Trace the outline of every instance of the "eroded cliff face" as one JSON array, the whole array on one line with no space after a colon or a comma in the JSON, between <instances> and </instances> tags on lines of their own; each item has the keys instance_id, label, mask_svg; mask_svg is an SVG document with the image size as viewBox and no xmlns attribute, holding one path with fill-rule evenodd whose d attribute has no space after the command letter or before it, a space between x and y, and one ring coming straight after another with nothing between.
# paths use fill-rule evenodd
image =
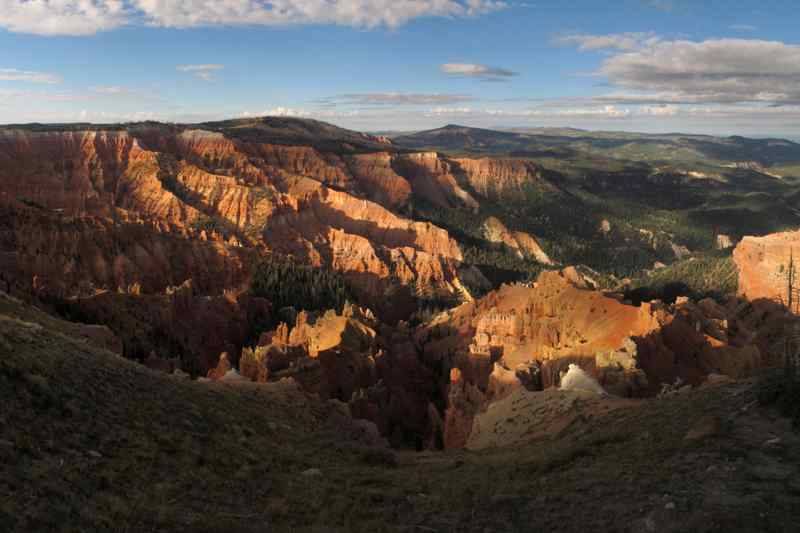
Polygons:
<instances>
[{"instance_id":1,"label":"eroded cliff face","mask_svg":"<svg viewBox=\"0 0 800 533\"><path fill-rule=\"evenodd\" d=\"M459 170L449 161L434 152L424 152L404 155L395 159L394 166L404 175L408 177L414 191L414 195L431 203L443 207L462 207L477 209L479 204L458 182L454 173Z\"/></svg>"},{"instance_id":2,"label":"eroded cliff face","mask_svg":"<svg viewBox=\"0 0 800 533\"><path fill-rule=\"evenodd\" d=\"M477 159L463 158L453 160L463 173L467 182L477 194L481 197L493 200L524 200L528 192L534 189L538 191L556 191L555 187L542 177L541 169L529 161L513 159L491 158L483 158Z\"/></svg>"},{"instance_id":3,"label":"eroded cliff face","mask_svg":"<svg viewBox=\"0 0 800 533\"><path fill-rule=\"evenodd\" d=\"M733 257L739 271L739 294L749 300L767 299L785 305L789 305L789 283L790 263L793 263L795 281L800 271L800 231L773 234L761 237L744 237L734 250ZM799 293L792 297L792 313L800 313ZM793 288L797 291L799 284L796 280Z\"/></svg>"},{"instance_id":4,"label":"eroded cliff face","mask_svg":"<svg viewBox=\"0 0 800 533\"><path fill-rule=\"evenodd\" d=\"M156 167L152 155L142 150L135 139L126 132L31 132L16 130L1 130L0 135L0 190L10 198L22 198L42 206L74 213L86 210L92 212L114 203L120 177L130 167Z\"/></svg>"},{"instance_id":5,"label":"eroded cliff face","mask_svg":"<svg viewBox=\"0 0 800 533\"><path fill-rule=\"evenodd\" d=\"M127 356L151 361L184 359L170 364L201 375L214 367L221 351L229 352L234 363L250 335L253 322L266 320L239 302L259 261L272 257L292 256L299 261L339 271L349 280L358 298L392 322L413 312L413 290L429 290L470 297L459 277L462 257L458 244L442 228L405 218L411 197L430 189L448 197L469 196L457 187L447 162L390 151L363 153L335 153L307 145L293 146L233 138L219 132L149 124L108 131L0 130L0 290L50 303L79 320L107 321L124 342ZM189 283L192 293L177 305L172 290ZM169 328L169 320L180 320L190 328Z\"/></svg>"},{"instance_id":6,"label":"eroded cliff face","mask_svg":"<svg viewBox=\"0 0 800 533\"><path fill-rule=\"evenodd\" d=\"M458 448L466 445L476 415L518 388L540 390L558 386L562 374L570 364L576 364L594 376L609 393L625 397L636 397L656 394L665 385L677 381L698 386L711 374L723 374L737 378L748 376L756 369L773 363L767 352L770 340L781 328L783 313L777 306L755 305L734 299L723 306L711 300L694 303L684 299L673 305L654 302L635 307L605 294L579 286L568 275L552 271L542 273L535 284L506 286L473 303L465 304L434 320L415 334L427 361L439 361L443 368L451 368L444 419L443 440L445 447Z\"/></svg>"},{"instance_id":7,"label":"eroded cliff face","mask_svg":"<svg viewBox=\"0 0 800 533\"><path fill-rule=\"evenodd\" d=\"M25 259L25 278L66 270L67 278L59 281L59 294L69 294L69 289L85 281L100 289L115 289L121 285L140 283L144 291L157 291L195 275L191 267L171 268L167 257L182 256L142 243L135 249L107 257L128 232L142 235L149 231L185 240L222 241L218 256L229 256L234 247L261 248L295 256L304 261L345 272L365 299L382 297L396 283L457 293L462 291L457 270L462 257L457 243L441 228L403 218L388 209L405 209L412 191L411 182L397 173L399 159L417 160L412 156L384 153L343 155L321 152L310 146L271 145L228 138L223 133L161 126L136 126L127 131L88 131L36 132L5 129L0 135L0 193L6 205L28 204L30 224L38 217L37 207L54 222L45 229L36 229L29 244L18 239L8 248ZM101 227L104 241L98 244L103 259L90 258L92 269L67 265L71 259L46 260L49 253L36 243L78 241L64 246L82 247L87 239L98 239L93 228ZM413 182L425 189L425 179L435 183L439 175L449 176L446 163L440 163L434 154L429 174L412 176ZM247 270L239 266L239 272L224 277L219 284L228 288L232 277L239 284ZM71 217L71 223L81 227L73 232L55 220L59 216ZM221 266L199 256L199 270ZM8 226L18 233L21 224L16 222ZM413 168L426 173L424 163ZM144 229L140 232L130 229L137 224ZM35 247L38 251L35 259L29 257Z\"/></svg>"},{"instance_id":8,"label":"eroded cliff face","mask_svg":"<svg viewBox=\"0 0 800 533\"><path fill-rule=\"evenodd\" d=\"M432 403L440 398L442 393L436 371L424 364L407 331L402 328L394 329L380 323L369 310L347 304L341 313L330 311L318 314L298 313L293 326L282 323L273 331L263 334L257 347L243 349L239 361L240 374L247 380L258 382L292 379L308 391L346 404L353 416L371 421L396 446L441 447L441 428L435 424L439 414ZM224 361L221 366L208 375L219 378L230 368Z\"/></svg>"},{"instance_id":9,"label":"eroded cliff face","mask_svg":"<svg viewBox=\"0 0 800 533\"><path fill-rule=\"evenodd\" d=\"M12 291L64 298L87 296L104 291L127 291L134 285L139 293L163 293L168 287L178 285L191 278L197 290L205 293L222 294L224 289L239 287L247 282L252 264L257 258L255 251L228 242L220 235L156 220L117 218L64 216L40 208L0 202L0 263L4 278Z\"/></svg>"},{"instance_id":10,"label":"eroded cliff face","mask_svg":"<svg viewBox=\"0 0 800 533\"><path fill-rule=\"evenodd\" d=\"M519 258L530 257L542 264L548 265L552 265L553 261L549 257L544 251L534 237L527 233L518 231L512 232L497 218L493 216L485 220L483 226L484 237L490 242L503 244L516 251Z\"/></svg>"},{"instance_id":11,"label":"eroded cliff face","mask_svg":"<svg viewBox=\"0 0 800 533\"><path fill-rule=\"evenodd\" d=\"M387 153L379 153L375 154L363 154L351 156L346 159L348 166L354 177L369 198L378 203L392 209L402 209L408 207L412 191L412 187L408 180L396 172L393 167L394 155Z\"/></svg>"}]
</instances>

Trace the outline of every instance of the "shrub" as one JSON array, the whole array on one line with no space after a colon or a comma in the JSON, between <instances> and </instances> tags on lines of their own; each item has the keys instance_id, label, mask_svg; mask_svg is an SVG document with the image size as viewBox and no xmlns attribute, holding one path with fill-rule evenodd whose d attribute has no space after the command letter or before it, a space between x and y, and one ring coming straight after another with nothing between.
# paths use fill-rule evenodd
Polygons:
<instances>
[{"instance_id":1,"label":"shrub","mask_svg":"<svg viewBox=\"0 0 800 533\"><path fill-rule=\"evenodd\" d=\"M760 404L766 406L775 406L783 415L792 419L795 429L800 429L800 380L797 379L796 372L792 364L792 369L786 368L781 374L771 376L765 379L761 384L759 391L758 399Z\"/></svg>"}]
</instances>

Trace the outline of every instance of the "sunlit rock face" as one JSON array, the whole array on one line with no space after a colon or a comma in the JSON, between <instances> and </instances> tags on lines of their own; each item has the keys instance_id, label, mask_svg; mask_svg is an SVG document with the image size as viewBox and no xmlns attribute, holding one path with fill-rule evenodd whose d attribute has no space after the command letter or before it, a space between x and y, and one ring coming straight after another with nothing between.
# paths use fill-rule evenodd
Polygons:
<instances>
[{"instance_id":1,"label":"sunlit rock face","mask_svg":"<svg viewBox=\"0 0 800 533\"><path fill-rule=\"evenodd\" d=\"M59 130L7 129L0 132L0 201L15 208L31 207L25 217L51 219L68 231L59 217L70 217L80 233L95 232L92 242L104 241L102 250L126 247L131 238L139 241L135 251L126 250L109 258L107 251L92 252L91 269L50 261L47 253L14 249L26 264L24 284L34 276L51 277L48 269L66 270L68 279L48 284L68 293L79 283L109 290L137 283L148 293L192 278L200 291L209 281L199 280L198 268L175 266L172 257L204 256L200 263L220 265L226 274L218 286L229 289L248 277L246 253L236 249L261 249L294 256L313 265L329 267L344 273L365 301L386 296L398 284L470 298L459 276L462 254L457 243L442 228L406 219L412 197L435 205L476 209L481 198L501 199L522 198L530 187L547 187L537 167L529 162L499 159L450 159L434 152L400 153L378 139L363 137L380 149L361 153L311 142L300 146L270 143L267 135L262 142L217 131L153 124L106 130ZM508 230L499 220L488 221L491 241L502 242L545 265L552 262L532 235ZM34 233L46 240L76 239L43 227ZM177 250L165 251L166 245L143 241L166 240ZM199 243L213 243L213 260ZM166 270L178 274L153 279ZM18 234L21 224L12 223L9 228Z\"/></svg>"},{"instance_id":2,"label":"sunlit rock face","mask_svg":"<svg viewBox=\"0 0 800 533\"><path fill-rule=\"evenodd\" d=\"M553 262L543 250L534 237L527 233L518 231L512 232L497 218L492 216L485 220L482 228L485 238L490 242L503 244L514 250L519 258L530 257L540 263L552 266Z\"/></svg>"},{"instance_id":3,"label":"sunlit rock face","mask_svg":"<svg viewBox=\"0 0 800 533\"><path fill-rule=\"evenodd\" d=\"M739 272L739 295L749 300L765 299L789 305L789 276L793 266L795 282L793 290L797 291L800 286L799 277L800 269L800 231L773 234L761 237L744 237L734 250L733 256ZM796 293L792 297L792 312L800 314L800 304Z\"/></svg>"},{"instance_id":4,"label":"sunlit rock face","mask_svg":"<svg viewBox=\"0 0 800 533\"><path fill-rule=\"evenodd\" d=\"M425 152L404 155L397 157L394 162L395 168L408 179L416 196L438 206L445 207L465 207L474 209L478 208L478 203L467 190L462 187L454 173L458 170L452 163L434 152Z\"/></svg>"},{"instance_id":5,"label":"sunlit rock face","mask_svg":"<svg viewBox=\"0 0 800 533\"><path fill-rule=\"evenodd\" d=\"M428 223L415 222L397 214L408 210L411 193L462 205L475 205L452 177L451 165L434 154L400 154L392 152L341 153L311 146L290 146L232 138L222 132L157 125L138 125L118 130L57 131L3 130L0 134L0 201L10 209L23 209L25 221L10 221L5 225L12 234L31 230L34 237L29 247L16 238L7 250L28 265L23 269L26 278L50 276L49 270L64 270L68 275L57 282L58 290L67 293L82 282L100 289L116 290L118 286L139 283L146 293L193 278L197 289L204 288L192 267L175 267L173 257L196 255L200 264L215 264L204 243L210 243L225 275L218 284L227 289L238 285L249 272L240 256L268 251L292 255L305 262L342 271L365 299L382 297L397 283L456 294L465 292L457 273L462 256L458 244L442 229ZM50 252L35 244L38 239L73 248L96 248L80 255L81 264L70 266ZM139 241L129 250L131 240Z\"/></svg>"},{"instance_id":6,"label":"sunlit rock face","mask_svg":"<svg viewBox=\"0 0 800 533\"><path fill-rule=\"evenodd\" d=\"M525 200L529 191L533 189L541 191L554 190L553 186L542 177L540 168L529 161L514 159L490 158L476 159L468 158L454 159L453 162L464 176L466 181L480 197L492 200Z\"/></svg>"},{"instance_id":7,"label":"sunlit rock face","mask_svg":"<svg viewBox=\"0 0 800 533\"><path fill-rule=\"evenodd\" d=\"M673 305L651 302L636 306L625 304L620 298L587 288L588 283L576 278L576 269L563 272L545 272L532 284L507 285L477 301L462 305L418 331L417 336L426 360L444 360L443 366L451 368L446 407L443 414L443 442L446 447L463 447L468 440L475 416L518 389L539 390L560 386L564 374L574 365L594 378L607 393L621 397L640 397L657 394L662 386L677 381L698 386L712 373L744 378L757 369L774 363L767 354L770 338L780 327L782 313L778 307L760 306L734 299L721 304L709 299L694 303L684 299Z\"/></svg>"}]
</instances>

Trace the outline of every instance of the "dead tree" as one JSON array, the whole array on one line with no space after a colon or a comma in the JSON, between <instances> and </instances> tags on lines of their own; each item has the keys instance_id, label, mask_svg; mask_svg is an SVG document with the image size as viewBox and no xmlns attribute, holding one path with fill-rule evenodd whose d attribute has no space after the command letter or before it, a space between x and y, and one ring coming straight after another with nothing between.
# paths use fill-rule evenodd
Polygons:
<instances>
[{"instance_id":1,"label":"dead tree","mask_svg":"<svg viewBox=\"0 0 800 533\"><path fill-rule=\"evenodd\" d=\"M793 250L791 250L786 276L787 283L786 296L787 307L789 311L794 313L798 310L795 309L798 295L798 293L796 268L793 257Z\"/></svg>"},{"instance_id":2,"label":"dead tree","mask_svg":"<svg viewBox=\"0 0 800 533\"><path fill-rule=\"evenodd\" d=\"M784 361L787 372L791 373L793 378L800 361L800 322L797 318L793 318L788 321L784 328L785 332L783 341ZM797 272L797 265L794 263L793 250L790 253L789 263L786 272L786 305L790 314L800 314L800 287L798 287Z\"/></svg>"}]
</instances>

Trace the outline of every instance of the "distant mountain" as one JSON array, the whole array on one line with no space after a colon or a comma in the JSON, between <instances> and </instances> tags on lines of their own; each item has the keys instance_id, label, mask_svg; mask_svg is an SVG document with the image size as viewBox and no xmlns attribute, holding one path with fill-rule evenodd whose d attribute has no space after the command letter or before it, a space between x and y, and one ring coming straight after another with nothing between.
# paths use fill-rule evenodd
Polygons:
<instances>
[{"instance_id":1,"label":"distant mountain","mask_svg":"<svg viewBox=\"0 0 800 533\"><path fill-rule=\"evenodd\" d=\"M441 128L416 133L409 135L395 137L394 141L397 145L417 149L434 149L446 151L475 151L484 152L488 151L501 152L510 148L528 145L528 135L518 133L468 127L456 125L448 125Z\"/></svg>"},{"instance_id":2,"label":"distant mountain","mask_svg":"<svg viewBox=\"0 0 800 533\"><path fill-rule=\"evenodd\" d=\"M255 142L267 142L274 144L296 146L313 146L324 150L354 152L375 151L386 150L388 142L380 137L338 127L331 124L311 119L287 117L261 117L250 119L238 119L197 124L198 128L222 132L234 138Z\"/></svg>"},{"instance_id":3,"label":"distant mountain","mask_svg":"<svg viewBox=\"0 0 800 533\"><path fill-rule=\"evenodd\" d=\"M751 139L739 136L719 137L701 135L669 134L647 134L620 132L596 132L567 128L544 128L501 130L493 130L454 125L448 125L440 128L397 137L393 140L398 146L458 153L531 157L544 156L548 154L578 158L582 155L632 161L656 161L678 164L697 162L719 164L753 163L765 167L800 164L800 144L784 139Z\"/></svg>"}]
</instances>

